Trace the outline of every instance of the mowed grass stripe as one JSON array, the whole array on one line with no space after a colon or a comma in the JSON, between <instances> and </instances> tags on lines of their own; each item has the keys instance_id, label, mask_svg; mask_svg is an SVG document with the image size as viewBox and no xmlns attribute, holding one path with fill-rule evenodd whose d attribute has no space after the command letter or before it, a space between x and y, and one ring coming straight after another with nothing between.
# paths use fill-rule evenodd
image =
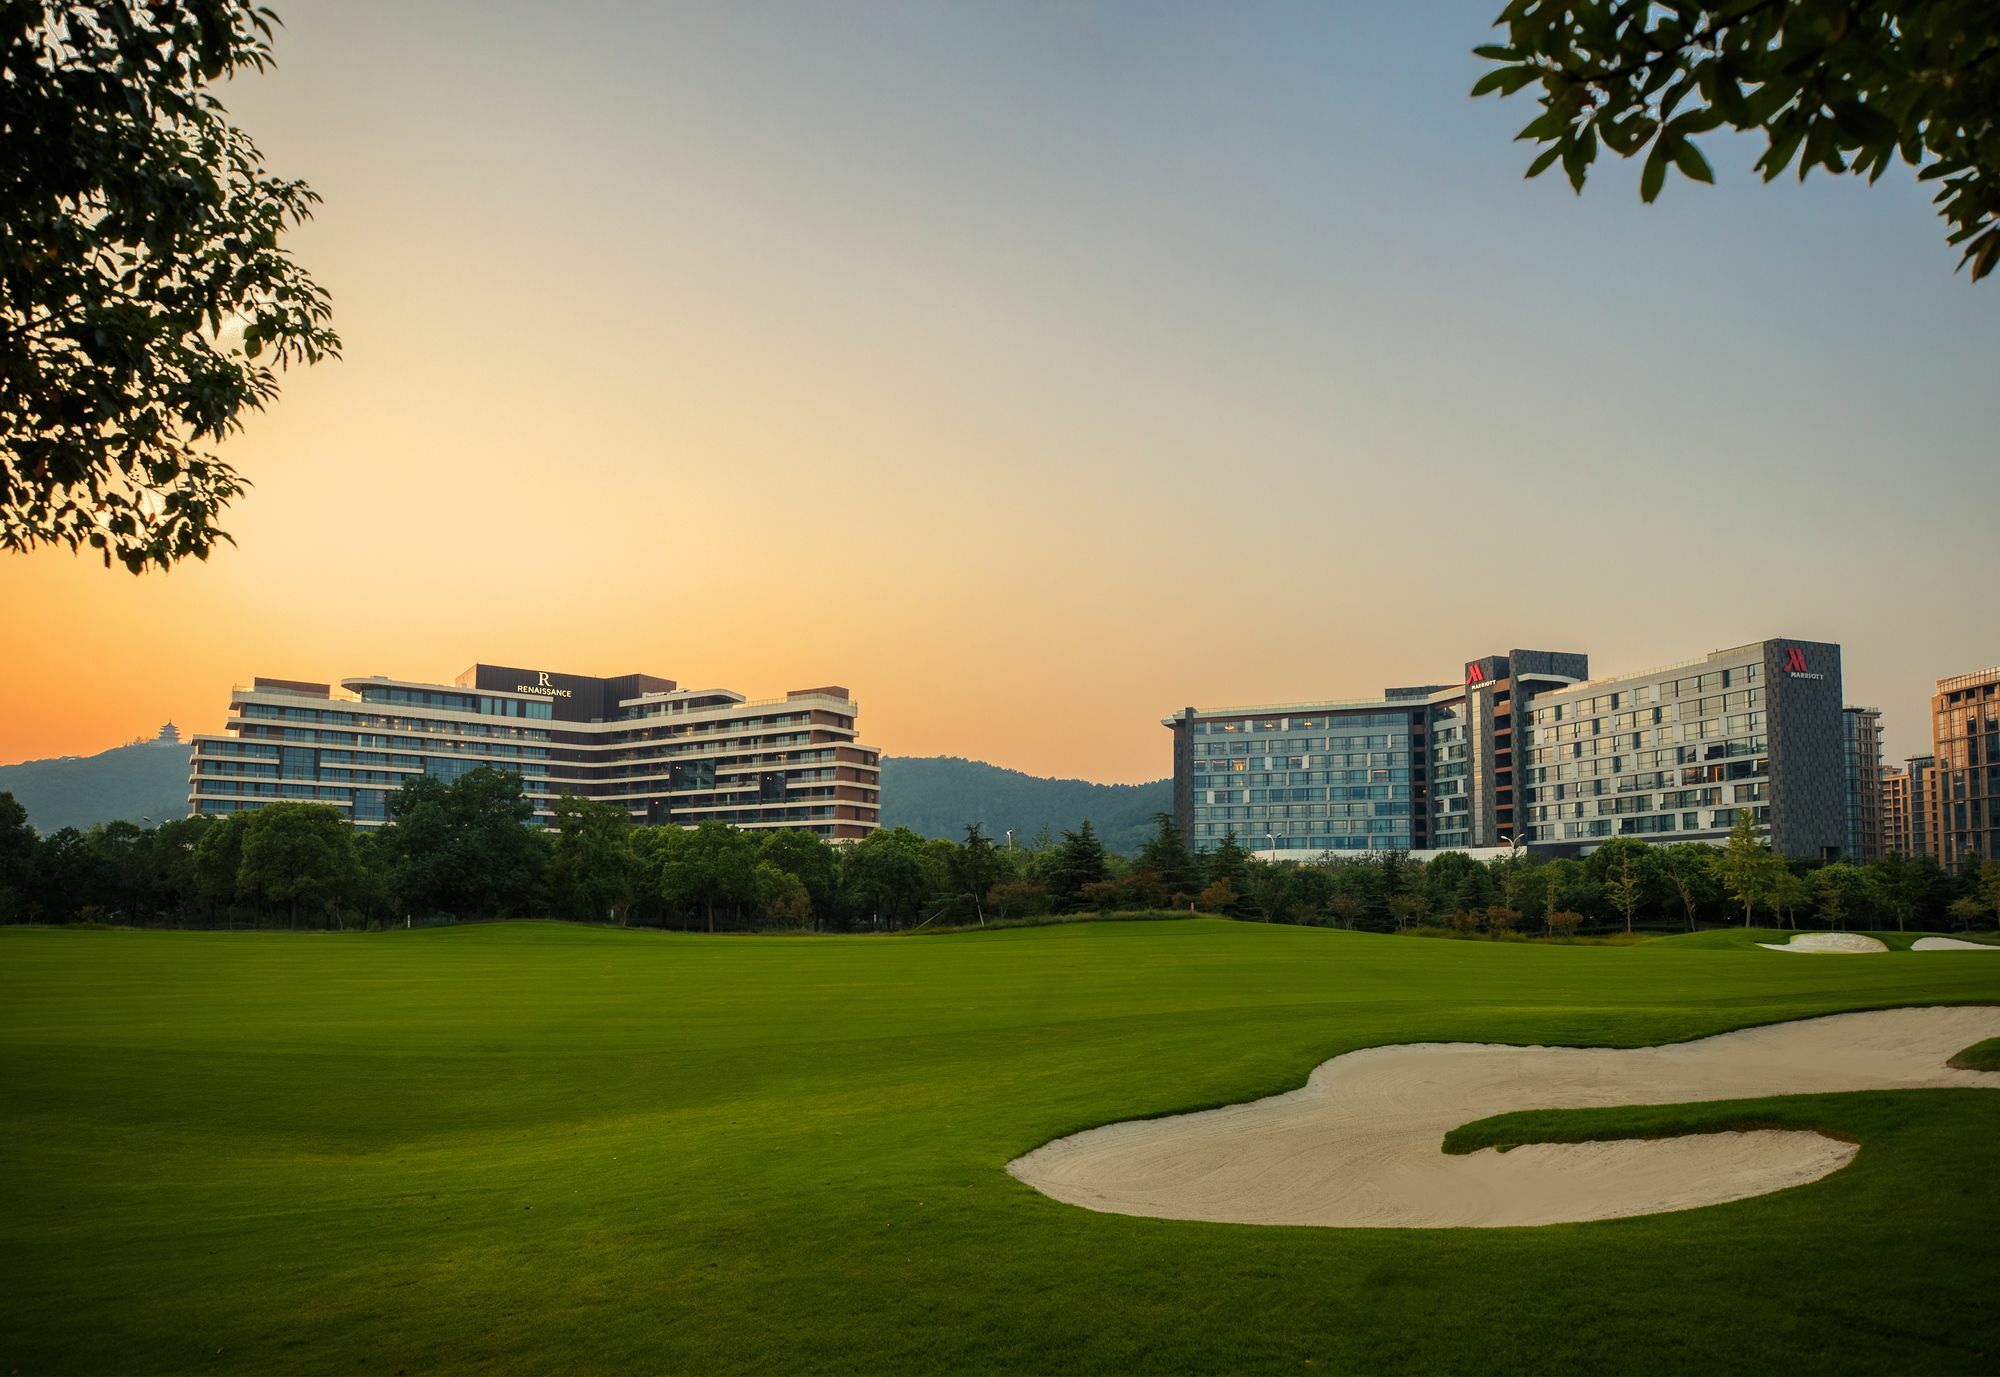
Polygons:
<instances>
[{"instance_id":1,"label":"mowed grass stripe","mask_svg":"<svg viewBox=\"0 0 2000 1377\"><path fill-rule=\"evenodd\" d=\"M1 1228L0 1364L21 1371L509 1370L1071 1370L1433 1367L1533 1371L1567 1361L1628 1370L1973 1370L1994 1350L1988 1309L2000 1189L1988 1185L2000 1096L1947 1091L1814 1097L1816 1122L1865 1144L1854 1167L1807 1189L1678 1216L1521 1231L1336 1232L1124 1219L1058 1206L1004 1175L1004 1162L1051 1137L1104 1122L1251 1099L1295 1086L1326 1056L1384 1042L1452 1040L1638 1045L1845 1009L2000 999L2000 964L1946 954L1811 958L1670 941L1620 948L1441 942L1203 921L1053 927L935 938L750 940L515 924L366 936L0 931L0 1113L11 1157ZM1744 1298L1783 1314L1746 1326Z\"/></svg>"}]
</instances>

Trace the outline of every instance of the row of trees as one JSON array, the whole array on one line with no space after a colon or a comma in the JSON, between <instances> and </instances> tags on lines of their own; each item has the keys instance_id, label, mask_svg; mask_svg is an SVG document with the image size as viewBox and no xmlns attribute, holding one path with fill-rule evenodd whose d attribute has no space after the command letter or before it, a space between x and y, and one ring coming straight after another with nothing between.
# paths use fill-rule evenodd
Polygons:
<instances>
[{"instance_id":1,"label":"row of trees","mask_svg":"<svg viewBox=\"0 0 2000 1377\"><path fill-rule=\"evenodd\" d=\"M331 806L281 802L247 814L182 818L149 829L122 822L38 838L11 797L0 793L0 921L111 921L134 924L361 926L450 917L531 916L682 928L872 931L1016 921L1040 915L1122 911L1198 911L1247 919L1389 931L1426 927L1568 935L1584 928L1695 927L1727 922L1916 929L1987 927L2000 920L2000 863L1948 875L1932 859L1889 856L1868 865L1790 861L1773 853L1744 818L1725 846L1611 840L1583 859L1515 856L1484 862L1450 851L1424 862L1400 851L1304 863L1259 861L1228 836L1212 853L1194 853L1167 814L1131 859L1109 853L1091 825L1001 847L974 825L956 842L894 827L838 848L806 832L634 826L619 807L569 796L559 802L553 831L526 827L532 809L513 773L482 768L451 782L415 777L392 798L387 827L358 831Z\"/></svg>"}]
</instances>

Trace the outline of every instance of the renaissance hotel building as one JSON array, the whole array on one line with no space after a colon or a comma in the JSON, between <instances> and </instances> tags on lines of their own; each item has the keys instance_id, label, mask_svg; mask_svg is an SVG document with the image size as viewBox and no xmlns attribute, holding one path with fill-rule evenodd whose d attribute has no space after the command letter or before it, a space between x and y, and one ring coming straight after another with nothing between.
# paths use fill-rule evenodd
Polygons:
<instances>
[{"instance_id":1,"label":"renaissance hotel building","mask_svg":"<svg viewBox=\"0 0 2000 1377\"><path fill-rule=\"evenodd\" d=\"M879 750L858 743L855 703L844 686L793 689L784 698L752 701L731 690L682 690L673 681L641 674L604 678L477 664L448 685L366 676L331 684L260 678L233 691L225 733L193 738L189 802L194 813L233 813L288 799L333 804L363 828L385 824L389 795L415 774L450 780L483 765L519 773L538 825L551 826L556 799L569 794L622 806L635 822L689 826L710 819L745 828L800 830L833 840L859 839L879 826Z\"/></svg>"},{"instance_id":2,"label":"renaissance hotel building","mask_svg":"<svg viewBox=\"0 0 2000 1377\"><path fill-rule=\"evenodd\" d=\"M1848 846L1840 646L1776 638L1637 673L1593 680L1584 654L1519 649L1466 662L1460 683L1389 689L1379 698L1179 712L1163 722L1173 732L1175 808L1192 846L1212 849L1231 831L1250 850L1294 858L1390 849L1425 851L1523 846L1554 853L1580 854L1617 835L1655 841L1722 840L1745 810L1784 855L1838 857Z\"/></svg>"}]
</instances>

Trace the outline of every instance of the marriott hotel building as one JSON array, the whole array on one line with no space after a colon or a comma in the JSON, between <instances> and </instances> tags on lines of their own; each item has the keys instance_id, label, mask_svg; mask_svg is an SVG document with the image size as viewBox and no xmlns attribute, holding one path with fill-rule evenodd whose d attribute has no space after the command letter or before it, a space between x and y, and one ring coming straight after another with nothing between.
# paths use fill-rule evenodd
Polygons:
<instances>
[{"instance_id":1,"label":"marriott hotel building","mask_svg":"<svg viewBox=\"0 0 2000 1377\"><path fill-rule=\"evenodd\" d=\"M1555 853L1579 854L1616 835L1653 841L1721 840L1746 809L1781 854L1811 857L1841 856L1847 842L1839 646L1776 638L1637 673L1592 680L1584 654L1519 649L1466 662L1460 683L1389 689L1375 699L1180 712L1164 721L1173 734L1175 811L1193 846L1212 849L1230 830L1251 850L1298 857L1392 849L1431 850L1526 846Z\"/></svg>"},{"instance_id":2,"label":"marriott hotel building","mask_svg":"<svg viewBox=\"0 0 2000 1377\"><path fill-rule=\"evenodd\" d=\"M795 689L782 698L754 701L726 689L681 690L673 681L641 674L604 678L478 664L447 685L365 676L330 684L261 678L233 690L225 733L194 737L189 800L194 813L232 813L290 800L332 803L362 828L386 824L388 796L406 779L421 773L448 780L485 765L519 773L538 825L551 826L556 799L566 793L621 806L635 822L689 826L710 819L745 828L800 830L833 840L862 838L879 825L879 750L858 743L855 703L844 686Z\"/></svg>"}]
</instances>

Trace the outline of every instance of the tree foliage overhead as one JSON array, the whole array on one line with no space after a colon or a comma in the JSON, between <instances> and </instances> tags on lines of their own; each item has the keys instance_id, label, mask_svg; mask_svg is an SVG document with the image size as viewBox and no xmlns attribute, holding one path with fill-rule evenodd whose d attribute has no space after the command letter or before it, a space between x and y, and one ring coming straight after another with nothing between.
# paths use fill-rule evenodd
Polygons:
<instances>
[{"instance_id":1,"label":"tree foliage overhead","mask_svg":"<svg viewBox=\"0 0 2000 1377\"><path fill-rule=\"evenodd\" d=\"M1624 158L1645 154L1640 190L1648 203L1659 194L1670 166L1696 181L1713 182L1711 170L1692 137L1722 127L1763 132L1768 144L1756 167L1768 182L1795 165L1801 181L1814 168L1879 178L1897 156L1937 186L1936 200L1975 282L2000 263L2000 7L1991 0L1511 0L1496 21L1507 41L1474 50L1497 65L1473 87L1474 96L1540 85L1542 112L1518 137L1544 146L1526 175L1535 177L1559 161L1578 192L1601 146Z\"/></svg>"},{"instance_id":2,"label":"tree foliage overhead","mask_svg":"<svg viewBox=\"0 0 2000 1377\"><path fill-rule=\"evenodd\" d=\"M263 409L277 394L276 369L339 353L327 296L281 246L282 234L309 217L318 198L303 182L272 177L254 143L231 123L211 88L239 71L268 67L274 14L245 0L0 0L0 549L89 548L135 572L210 553L223 510L245 484L208 446L239 429L246 411Z\"/></svg>"}]
</instances>

